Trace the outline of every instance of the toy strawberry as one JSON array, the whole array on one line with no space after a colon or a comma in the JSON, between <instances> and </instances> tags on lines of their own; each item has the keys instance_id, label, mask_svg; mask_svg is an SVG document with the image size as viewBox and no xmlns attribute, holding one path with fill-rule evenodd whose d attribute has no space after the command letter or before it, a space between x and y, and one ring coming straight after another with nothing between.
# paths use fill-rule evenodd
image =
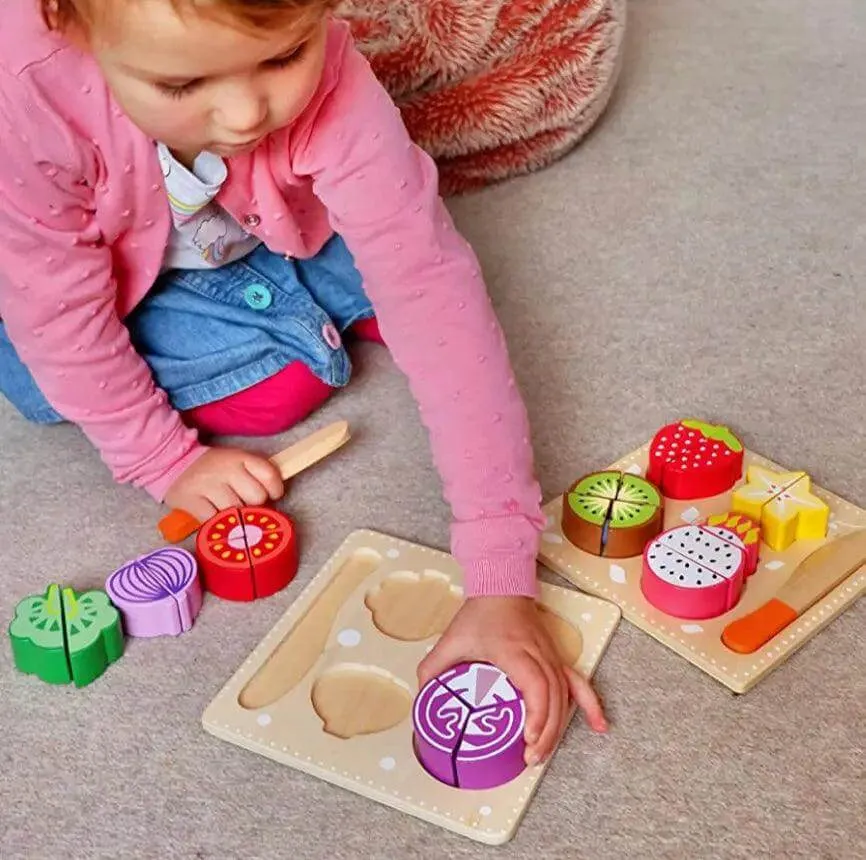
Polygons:
<instances>
[{"instance_id":1,"label":"toy strawberry","mask_svg":"<svg viewBox=\"0 0 866 860\"><path fill-rule=\"evenodd\" d=\"M646 477L658 486L666 498L684 500L712 497L729 490L743 474L743 444L729 428L692 419L686 419L663 427L655 436L650 447Z\"/></svg>"}]
</instances>

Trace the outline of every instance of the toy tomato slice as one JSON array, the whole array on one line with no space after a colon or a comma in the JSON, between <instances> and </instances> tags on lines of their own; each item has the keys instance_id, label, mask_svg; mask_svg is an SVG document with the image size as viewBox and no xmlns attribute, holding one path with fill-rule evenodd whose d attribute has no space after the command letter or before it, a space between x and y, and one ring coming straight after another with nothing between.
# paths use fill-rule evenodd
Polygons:
<instances>
[{"instance_id":1,"label":"toy tomato slice","mask_svg":"<svg viewBox=\"0 0 866 860\"><path fill-rule=\"evenodd\" d=\"M297 573L298 559L295 529L289 519L279 512L261 507L228 509L216 515L199 530L196 546L201 574L206 588L218 596L229 600L250 601L273 594L286 586Z\"/></svg>"},{"instance_id":2,"label":"toy tomato slice","mask_svg":"<svg viewBox=\"0 0 866 860\"><path fill-rule=\"evenodd\" d=\"M251 566L256 597L260 598L270 596L285 587L296 575L298 567L298 554L296 532L290 520L281 513L264 507L249 507L240 510Z\"/></svg>"}]
</instances>

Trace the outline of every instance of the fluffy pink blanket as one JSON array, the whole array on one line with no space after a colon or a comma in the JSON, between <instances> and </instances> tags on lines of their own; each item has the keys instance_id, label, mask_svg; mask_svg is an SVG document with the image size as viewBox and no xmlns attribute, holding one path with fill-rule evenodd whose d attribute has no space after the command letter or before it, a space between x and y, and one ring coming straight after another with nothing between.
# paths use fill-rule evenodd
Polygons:
<instances>
[{"instance_id":1,"label":"fluffy pink blanket","mask_svg":"<svg viewBox=\"0 0 866 860\"><path fill-rule=\"evenodd\" d=\"M360 47L400 107L410 133L440 164L443 194L451 195L545 166L577 145L605 108L616 80L626 14L626 0L341 0L339 15L350 22Z\"/></svg>"}]
</instances>

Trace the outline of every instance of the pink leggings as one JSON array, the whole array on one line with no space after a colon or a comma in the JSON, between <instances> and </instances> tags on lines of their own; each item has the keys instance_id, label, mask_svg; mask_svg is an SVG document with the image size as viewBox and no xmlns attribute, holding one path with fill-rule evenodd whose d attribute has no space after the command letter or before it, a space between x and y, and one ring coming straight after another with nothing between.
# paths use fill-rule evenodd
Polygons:
<instances>
[{"instance_id":1,"label":"pink leggings","mask_svg":"<svg viewBox=\"0 0 866 860\"><path fill-rule=\"evenodd\" d=\"M302 362L296 361L274 375L249 388L222 399L188 410L184 414L187 423L208 434L221 435L254 436L275 435L285 431L305 418L323 404L336 389L320 380ZM349 329L350 333L359 339L384 344L375 317L358 322Z\"/></svg>"}]
</instances>

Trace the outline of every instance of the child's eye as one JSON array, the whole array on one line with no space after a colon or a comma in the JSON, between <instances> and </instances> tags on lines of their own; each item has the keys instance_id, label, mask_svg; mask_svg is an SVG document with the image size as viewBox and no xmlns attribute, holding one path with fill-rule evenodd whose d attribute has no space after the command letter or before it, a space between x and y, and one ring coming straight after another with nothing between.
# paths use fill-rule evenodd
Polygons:
<instances>
[{"instance_id":1,"label":"child's eye","mask_svg":"<svg viewBox=\"0 0 866 860\"><path fill-rule=\"evenodd\" d=\"M287 54L266 61L264 65L270 68L283 68L298 60L303 53L306 47L306 43L303 43Z\"/></svg>"},{"instance_id":2,"label":"child's eye","mask_svg":"<svg viewBox=\"0 0 866 860\"><path fill-rule=\"evenodd\" d=\"M173 98L180 98L192 92L201 84L201 80L194 80L181 84L171 84L163 82L159 82L155 83L156 88L163 94Z\"/></svg>"}]
</instances>

